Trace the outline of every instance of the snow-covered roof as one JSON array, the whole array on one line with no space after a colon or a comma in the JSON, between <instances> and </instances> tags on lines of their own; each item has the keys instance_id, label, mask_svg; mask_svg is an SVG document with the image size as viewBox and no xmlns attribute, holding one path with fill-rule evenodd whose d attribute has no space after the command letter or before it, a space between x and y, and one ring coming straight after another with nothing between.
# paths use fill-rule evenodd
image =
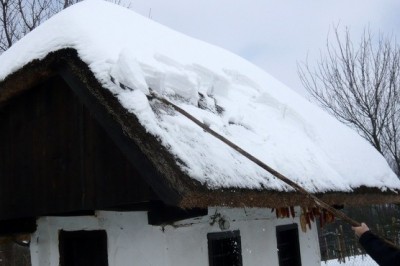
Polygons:
<instances>
[{"instance_id":1,"label":"snow-covered roof","mask_svg":"<svg viewBox=\"0 0 400 266\"><path fill-rule=\"evenodd\" d=\"M225 50L181 34L122 7L102 1L86 0L63 11L41 25L0 56L0 81L35 59L42 59L52 52L65 48L72 48L76 50L80 59L87 64L97 80L116 97L124 108L136 116L143 127L151 134L156 137L175 159L183 172L210 189L231 188L282 191L290 191L286 185L179 114L149 101L146 96L151 88L242 148L313 193L333 191L349 192L362 186L377 188L383 191L400 189L400 182L381 155L368 143L353 131L251 63ZM111 81L110 76L135 90L125 90Z\"/></svg>"}]
</instances>

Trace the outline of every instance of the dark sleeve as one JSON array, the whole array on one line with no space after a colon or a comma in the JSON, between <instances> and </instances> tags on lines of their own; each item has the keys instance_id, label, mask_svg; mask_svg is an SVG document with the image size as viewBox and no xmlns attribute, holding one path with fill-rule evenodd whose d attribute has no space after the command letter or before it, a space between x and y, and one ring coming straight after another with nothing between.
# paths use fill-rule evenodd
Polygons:
<instances>
[{"instance_id":1,"label":"dark sleeve","mask_svg":"<svg viewBox=\"0 0 400 266\"><path fill-rule=\"evenodd\" d=\"M369 231L363 233L359 239L360 244L361 244L369 255L381 266L391 266L400 265L400 250L397 248L389 244Z\"/></svg>"}]
</instances>

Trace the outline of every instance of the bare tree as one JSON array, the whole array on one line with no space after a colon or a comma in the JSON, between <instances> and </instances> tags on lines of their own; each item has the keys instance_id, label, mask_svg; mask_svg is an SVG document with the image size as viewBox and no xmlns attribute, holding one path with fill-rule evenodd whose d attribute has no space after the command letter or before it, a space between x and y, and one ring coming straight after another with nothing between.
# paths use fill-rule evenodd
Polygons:
<instances>
[{"instance_id":1,"label":"bare tree","mask_svg":"<svg viewBox=\"0 0 400 266\"><path fill-rule=\"evenodd\" d=\"M74 4L82 0L0 0L0 54L9 48L17 41L53 15ZM130 0L106 0L108 1L125 7L130 9Z\"/></svg>"},{"instance_id":2,"label":"bare tree","mask_svg":"<svg viewBox=\"0 0 400 266\"><path fill-rule=\"evenodd\" d=\"M24 35L31 31L38 26L38 25L51 16L51 10L52 4L51 0L15 0L17 7L18 14L20 18L20 27L22 35Z\"/></svg>"},{"instance_id":3,"label":"bare tree","mask_svg":"<svg viewBox=\"0 0 400 266\"><path fill-rule=\"evenodd\" d=\"M0 38L0 51L4 51L10 47L14 42L20 38L18 20L18 11L14 3L10 0L0 0L1 15L0 20L1 25Z\"/></svg>"},{"instance_id":4,"label":"bare tree","mask_svg":"<svg viewBox=\"0 0 400 266\"><path fill-rule=\"evenodd\" d=\"M54 3L53 10L53 15L70 6L82 1L83 0L53 0L55 4ZM105 0L107 1L109 0Z\"/></svg>"},{"instance_id":5,"label":"bare tree","mask_svg":"<svg viewBox=\"0 0 400 266\"><path fill-rule=\"evenodd\" d=\"M400 175L400 51L399 47L394 39L380 34L375 39L371 34L370 30L366 28L358 45L353 45L347 28L342 39L336 27L334 34L334 41L327 39L326 55L321 56L315 67L311 67L307 61L298 65L299 76L304 86L316 102L340 120L354 128L357 132L374 146L379 152L383 154L396 173Z\"/></svg>"},{"instance_id":6,"label":"bare tree","mask_svg":"<svg viewBox=\"0 0 400 266\"><path fill-rule=\"evenodd\" d=\"M56 13L67 7L81 0L0 0L0 53L8 49L14 43L36 27Z\"/></svg>"}]
</instances>

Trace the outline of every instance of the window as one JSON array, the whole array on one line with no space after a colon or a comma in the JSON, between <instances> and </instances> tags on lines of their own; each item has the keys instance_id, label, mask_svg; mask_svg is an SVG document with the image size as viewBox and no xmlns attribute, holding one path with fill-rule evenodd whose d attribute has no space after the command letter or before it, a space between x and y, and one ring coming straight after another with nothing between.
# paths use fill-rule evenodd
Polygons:
<instances>
[{"instance_id":1,"label":"window","mask_svg":"<svg viewBox=\"0 0 400 266\"><path fill-rule=\"evenodd\" d=\"M242 266L241 244L240 231L228 231L230 232L209 233L207 236L208 240L209 262L209 266Z\"/></svg>"},{"instance_id":2,"label":"window","mask_svg":"<svg viewBox=\"0 0 400 266\"><path fill-rule=\"evenodd\" d=\"M108 266L107 243L107 236L105 230L87 231L65 231L61 230L59 236L60 266Z\"/></svg>"},{"instance_id":3,"label":"window","mask_svg":"<svg viewBox=\"0 0 400 266\"><path fill-rule=\"evenodd\" d=\"M279 263L280 266L301 266L301 261L299 239L298 228L297 224L291 224L289 225L277 226L276 228L277 244Z\"/></svg>"}]
</instances>

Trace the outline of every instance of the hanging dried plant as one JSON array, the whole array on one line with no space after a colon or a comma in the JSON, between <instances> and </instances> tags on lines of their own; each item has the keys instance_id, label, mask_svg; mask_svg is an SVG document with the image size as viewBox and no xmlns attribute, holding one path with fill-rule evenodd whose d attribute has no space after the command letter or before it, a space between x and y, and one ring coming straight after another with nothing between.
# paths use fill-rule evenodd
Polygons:
<instances>
[{"instance_id":1,"label":"hanging dried plant","mask_svg":"<svg viewBox=\"0 0 400 266\"><path fill-rule=\"evenodd\" d=\"M316 222L318 218L320 227L322 227L326 224L334 222L335 217L332 213L324 209L317 207L301 207L301 213L299 218L301 230L304 232L312 228L311 224ZM286 218L295 217L295 213L294 206L286 207L275 208L271 209L271 212L275 212L277 218Z\"/></svg>"}]
</instances>

